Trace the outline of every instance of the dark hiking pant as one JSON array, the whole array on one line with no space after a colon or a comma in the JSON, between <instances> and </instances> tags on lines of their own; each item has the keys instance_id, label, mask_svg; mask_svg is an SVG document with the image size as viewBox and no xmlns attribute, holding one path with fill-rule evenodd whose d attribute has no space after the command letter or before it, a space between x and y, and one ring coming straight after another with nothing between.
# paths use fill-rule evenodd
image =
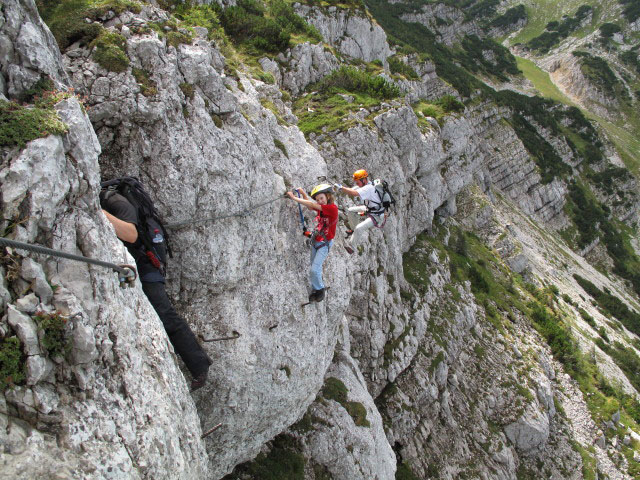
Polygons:
<instances>
[{"instance_id":1,"label":"dark hiking pant","mask_svg":"<svg viewBox=\"0 0 640 480\"><path fill-rule=\"evenodd\" d=\"M141 282L143 290L151 304L154 308L162 322L170 340L177 354L179 355L194 378L207 371L211 362L208 356L198 342L194 334L184 319L177 314L166 292L164 283L160 282Z\"/></svg>"}]
</instances>

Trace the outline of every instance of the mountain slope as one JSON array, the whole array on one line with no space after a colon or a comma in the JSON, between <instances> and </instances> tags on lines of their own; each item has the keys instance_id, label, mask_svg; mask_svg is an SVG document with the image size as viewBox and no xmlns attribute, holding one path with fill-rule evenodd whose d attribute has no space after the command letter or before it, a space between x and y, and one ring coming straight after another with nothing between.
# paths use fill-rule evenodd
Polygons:
<instances>
[{"instance_id":1,"label":"mountain slope","mask_svg":"<svg viewBox=\"0 0 640 480\"><path fill-rule=\"evenodd\" d=\"M97 178L125 174L140 176L172 229L174 252L167 286L178 308L202 340L238 332L236 341L204 344L214 361L208 385L191 397L157 322L138 290L121 294L105 274L74 272L44 259L40 281L29 276L30 258L12 253L3 268L2 307L11 320L2 324L3 347L18 344L16 368L29 370L32 339L23 332L36 312L24 309L34 301L50 314L61 309L70 288L85 304L81 323L65 326L71 353L56 360L56 375L30 376L5 387L1 421L21 428L2 429L3 463L18 478L30 478L66 468L74 478L108 478L110 467L122 478L356 479L429 478L593 478L600 472L613 479L636 476L640 414L638 399L638 256L633 252L638 205L636 179L621 167L613 145L579 109L513 91L528 88L511 53L489 37L523 25L518 15L494 24L510 4L467 1L463 12L452 1L417 4L369 2L295 4L246 2L227 7L164 2L159 6L124 0L89 0L75 3L38 3L61 49L39 46L55 68L40 68L23 55L2 54L3 95L14 101L46 73L63 89L66 74L86 106L82 138L75 123L53 135L41 127L30 142L3 144L2 183L3 229L11 236L58 247L50 230L56 219L79 216L77 235L61 246L104 256L119 245L97 210ZM300 308L307 294L308 248L301 236L296 207L280 199L286 187L315 185L321 177L349 184L352 171L363 167L389 183L398 203L383 229L373 229L353 257L344 252L342 223L324 269L330 289L325 302ZM73 181L67 195L22 181L21 161L33 156L33 171L51 171ZM50 36L30 0L5 2L3 32L11 45L23 45L19 32L7 29L9 13L29 7L37 34ZM54 168L32 152L42 141L62 143ZM219 422L224 426L204 439L198 433ZM93 247L95 223L106 246ZM26 95L27 109L39 109L39 100ZM47 294L46 281L65 287ZM49 223L32 220L41 209ZM339 196L340 207L351 206L351 199ZM54 391L62 401L47 402Z\"/></svg>"}]
</instances>

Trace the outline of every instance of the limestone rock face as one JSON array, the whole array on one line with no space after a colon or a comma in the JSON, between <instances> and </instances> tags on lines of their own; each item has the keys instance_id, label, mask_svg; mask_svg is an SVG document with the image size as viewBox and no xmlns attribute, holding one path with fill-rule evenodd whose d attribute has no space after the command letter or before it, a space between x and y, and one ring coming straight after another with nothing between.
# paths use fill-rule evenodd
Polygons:
<instances>
[{"instance_id":1,"label":"limestone rock face","mask_svg":"<svg viewBox=\"0 0 640 480\"><path fill-rule=\"evenodd\" d=\"M385 435L380 414L366 387L366 383L355 361L349 357L347 350L342 350L335 358L326 374L327 385L336 385L329 382L341 381L348 392L346 402L339 403L333 399L322 398L324 389L306 413L303 421L310 425L306 430L296 427L288 431L300 439L305 457L312 459L314 472L323 471L328 472L332 478L344 480L357 479L370 479L391 480L395 479L396 457Z\"/></svg>"},{"instance_id":2,"label":"limestone rock face","mask_svg":"<svg viewBox=\"0 0 640 480\"><path fill-rule=\"evenodd\" d=\"M311 7L296 3L296 12L317 28L326 42L333 46L343 55L369 62L375 60L379 60L386 64L386 58L393 54L387 42L386 34L382 28L371 20L364 12L358 10L346 9L333 6L326 8Z\"/></svg>"},{"instance_id":3,"label":"limestone rock face","mask_svg":"<svg viewBox=\"0 0 640 480\"><path fill-rule=\"evenodd\" d=\"M466 20L464 11L455 7L441 3L423 5L419 11L418 10L413 13L402 14L403 21L420 23L436 33L438 41L450 46L459 41L466 35L483 35L480 27L474 22L470 22Z\"/></svg>"},{"instance_id":4,"label":"limestone rock face","mask_svg":"<svg viewBox=\"0 0 640 480\"><path fill-rule=\"evenodd\" d=\"M2 75L0 86L0 93L5 96L16 97L29 88L40 79L41 75L47 75L61 85L66 82L67 76L62 65L62 57L53 36L39 17L34 0L5 1L0 17L0 71Z\"/></svg>"},{"instance_id":5,"label":"limestone rock face","mask_svg":"<svg viewBox=\"0 0 640 480\"><path fill-rule=\"evenodd\" d=\"M295 95L301 93L308 85L319 81L324 77L339 67L339 62L332 53L327 51L323 46L314 44L304 43L295 46L280 57L281 63L286 67L281 67L276 62L270 61L266 70L270 72L274 72L279 80L278 83ZM263 68L265 68L265 64L263 60Z\"/></svg>"},{"instance_id":6,"label":"limestone rock face","mask_svg":"<svg viewBox=\"0 0 640 480\"><path fill-rule=\"evenodd\" d=\"M565 94L573 101L608 119L615 120L619 115L618 111L619 100L607 91L595 84L586 77L581 69L580 58L576 56L570 51L558 51L540 61L541 67L548 72L552 80L559 88ZM584 39L572 49L579 50L585 47L588 39ZM613 104L617 108L612 108Z\"/></svg>"},{"instance_id":7,"label":"limestone rock face","mask_svg":"<svg viewBox=\"0 0 640 480\"><path fill-rule=\"evenodd\" d=\"M10 301L26 313L20 313L11 302L8 306L9 327L20 339L27 356L27 385L6 390L0 413L3 472L11 478L25 479L50 477L55 474L62 478L150 478L168 475L178 478L204 478L208 467L203 445L199 438L200 422L161 323L140 289L122 290L114 273L106 269L69 261L40 257L23 259L21 250L12 252L12 261L20 265L20 276L30 283L36 307L27 307L17 281L9 284ZM16 239L118 263L131 261L98 208L99 173L97 160L100 148L87 116L73 97L57 105L58 114L69 127L69 133L63 137L50 136L30 142L24 150L8 155L0 169L3 198L2 215L19 221L12 234ZM37 309L40 315L62 315L66 320L65 335L72 349L66 357L50 357L43 345L43 333L31 317Z\"/></svg>"},{"instance_id":8,"label":"limestone rock face","mask_svg":"<svg viewBox=\"0 0 640 480\"><path fill-rule=\"evenodd\" d=\"M330 293L324 303L300 309L307 296L308 245L300 238L297 209L283 200L285 183L310 186L327 170L322 159L296 127L280 125L272 112L262 106L260 100L268 100L284 108L279 89L241 77L238 81L225 76L219 52L204 40L196 40L193 45L168 46L154 35L132 36L127 42L133 67L146 70L157 86L157 94L145 97L129 72L116 75L102 71L90 59L80 56L68 59L78 90L89 93L90 114L103 148L101 168L105 177L126 174L138 175L153 191L155 202L168 223L247 212L250 216L241 215L217 221L205 221L171 230L175 255L169 266L168 288L176 295L176 303L196 333L206 339L239 332L241 337L233 343L205 344L214 362L209 375L215 381L196 396L203 424L224 422L224 427L207 439L212 477L219 478L240 462L254 457L264 443L300 418L320 387L333 354L336 327L348 300L348 288L344 295ZM325 281L330 285L345 285L345 263L333 257L325 265ZM293 163L276 147L274 139L282 141ZM160 14L151 9L142 12L148 19ZM184 93L187 84L195 91L191 97ZM96 70L96 77L86 77L82 72ZM94 93L98 81L106 86ZM268 206L250 208L269 200Z\"/></svg>"}]
</instances>

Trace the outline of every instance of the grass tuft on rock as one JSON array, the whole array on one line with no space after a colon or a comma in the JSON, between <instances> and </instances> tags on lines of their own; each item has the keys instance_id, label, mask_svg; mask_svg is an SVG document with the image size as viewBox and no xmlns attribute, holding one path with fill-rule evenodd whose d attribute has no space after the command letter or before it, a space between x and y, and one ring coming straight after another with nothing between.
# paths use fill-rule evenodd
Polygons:
<instances>
[{"instance_id":1,"label":"grass tuft on rock","mask_svg":"<svg viewBox=\"0 0 640 480\"><path fill-rule=\"evenodd\" d=\"M50 135L62 135L68 131L68 126L62 122L53 106L58 101L62 99L62 95L51 93L41 98L32 106L22 106L15 102L0 101L0 147L10 147L17 146L22 149L30 141Z\"/></svg>"},{"instance_id":2,"label":"grass tuft on rock","mask_svg":"<svg viewBox=\"0 0 640 480\"><path fill-rule=\"evenodd\" d=\"M13 336L0 339L0 391L4 391L8 387L18 384L25 379L25 362L22 353L20 340L17 337Z\"/></svg>"},{"instance_id":3,"label":"grass tuft on rock","mask_svg":"<svg viewBox=\"0 0 640 480\"><path fill-rule=\"evenodd\" d=\"M193 85L189 83L184 82L179 84L179 88L180 88L185 97L191 100L194 98L195 92L195 88Z\"/></svg>"},{"instance_id":4,"label":"grass tuft on rock","mask_svg":"<svg viewBox=\"0 0 640 480\"><path fill-rule=\"evenodd\" d=\"M95 49L93 55L94 60L101 66L107 70L118 73L124 72L128 68L130 61L126 53L126 41L125 37L118 33L103 30L102 32L91 44Z\"/></svg>"},{"instance_id":5,"label":"grass tuft on rock","mask_svg":"<svg viewBox=\"0 0 640 480\"><path fill-rule=\"evenodd\" d=\"M157 84L150 77L150 73L146 70L137 68L133 68L132 73L138 84L140 86L141 92L144 96L149 97L156 95L158 92L157 88Z\"/></svg>"}]
</instances>

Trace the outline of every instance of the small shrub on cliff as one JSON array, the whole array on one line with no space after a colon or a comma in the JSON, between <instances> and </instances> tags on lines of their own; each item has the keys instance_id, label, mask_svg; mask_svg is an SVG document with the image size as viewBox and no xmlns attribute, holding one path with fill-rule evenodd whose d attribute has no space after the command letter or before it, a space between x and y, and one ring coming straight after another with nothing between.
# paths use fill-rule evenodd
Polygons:
<instances>
[{"instance_id":1,"label":"small shrub on cliff","mask_svg":"<svg viewBox=\"0 0 640 480\"><path fill-rule=\"evenodd\" d=\"M616 24L612 23L605 23L600 26L599 30L602 37L609 38L613 37L614 34L620 32L621 30L620 26Z\"/></svg>"},{"instance_id":2,"label":"small shrub on cliff","mask_svg":"<svg viewBox=\"0 0 640 480\"><path fill-rule=\"evenodd\" d=\"M624 17L631 23L635 22L640 16L640 3L635 0L619 0L619 3L625 6L623 13Z\"/></svg>"},{"instance_id":3,"label":"small shrub on cliff","mask_svg":"<svg viewBox=\"0 0 640 480\"><path fill-rule=\"evenodd\" d=\"M226 34L237 42L262 52L277 53L283 51L289 47L291 37L294 33L304 35L313 42L320 42L322 38L318 31L307 23L303 18L297 15L290 4L282 0L272 0L268 5L268 10L260 3L254 0L240 0L236 6L226 8L221 14L220 19Z\"/></svg>"},{"instance_id":4,"label":"small shrub on cliff","mask_svg":"<svg viewBox=\"0 0 640 480\"><path fill-rule=\"evenodd\" d=\"M193 39L192 35L188 33L184 33L183 31L171 31L166 34L167 44L177 49L179 45L184 44L188 45L192 43Z\"/></svg>"},{"instance_id":5,"label":"small shrub on cliff","mask_svg":"<svg viewBox=\"0 0 640 480\"><path fill-rule=\"evenodd\" d=\"M228 476L229 480L234 480L244 478L253 478L263 480L304 480L305 458L300 454L301 448L299 442L295 437L285 434L280 434L273 439L271 447L268 453L260 453L254 460L238 466L231 475Z\"/></svg>"},{"instance_id":6,"label":"small shrub on cliff","mask_svg":"<svg viewBox=\"0 0 640 480\"><path fill-rule=\"evenodd\" d=\"M450 112L460 113L464 111L465 107L463 103L458 100L458 99L451 95L445 95L435 102L440 105L445 113L452 113Z\"/></svg>"},{"instance_id":7,"label":"small shrub on cliff","mask_svg":"<svg viewBox=\"0 0 640 480\"><path fill-rule=\"evenodd\" d=\"M389 68L392 74L398 74L402 75L408 79L414 80L418 80L421 78L419 76L413 68L395 56L393 56L388 58Z\"/></svg>"},{"instance_id":8,"label":"small shrub on cliff","mask_svg":"<svg viewBox=\"0 0 640 480\"><path fill-rule=\"evenodd\" d=\"M340 91L344 91L352 93L362 93L378 99L389 99L400 96L401 92L399 88L382 77L375 77L354 67L342 66L323 79L318 85L319 90L331 93L336 93Z\"/></svg>"},{"instance_id":9,"label":"small shrub on cliff","mask_svg":"<svg viewBox=\"0 0 640 480\"><path fill-rule=\"evenodd\" d=\"M126 39L119 33L104 31L90 44L95 48L93 55L94 60L101 66L107 70L119 73L125 71L129 65L130 61L126 53Z\"/></svg>"},{"instance_id":10,"label":"small shrub on cliff","mask_svg":"<svg viewBox=\"0 0 640 480\"><path fill-rule=\"evenodd\" d=\"M50 358L59 357L63 358L70 352L71 344L65 334L65 330L67 323L67 319L59 314L55 313L37 312L33 317L41 334L40 343Z\"/></svg>"},{"instance_id":11,"label":"small shrub on cliff","mask_svg":"<svg viewBox=\"0 0 640 480\"><path fill-rule=\"evenodd\" d=\"M47 92L52 92L55 88L54 83L48 75L44 75L31 87L23 92L19 97L19 101L29 103L33 102L36 98L41 97Z\"/></svg>"},{"instance_id":12,"label":"small shrub on cliff","mask_svg":"<svg viewBox=\"0 0 640 480\"><path fill-rule=\"evenodd\" d=\"M495 28L504 28L509 27L517 23L522 20L526 20L528 16L524 5L520 4L507 10L503 15L499 16L492 20L489 26Z\"/></svg>"},{"instance_id":13,"label":"small shrub on cliff","mask_svg":"<svg viewBox=\"0 0 640 480\"><path fill-rule=\"evenodd\" d=\"M0 339L0 391L4 390L8 387L22 382L25 378L24 366L25 364L22 353L20 341L16 336Z\"/></svg>"}]
</instances>

